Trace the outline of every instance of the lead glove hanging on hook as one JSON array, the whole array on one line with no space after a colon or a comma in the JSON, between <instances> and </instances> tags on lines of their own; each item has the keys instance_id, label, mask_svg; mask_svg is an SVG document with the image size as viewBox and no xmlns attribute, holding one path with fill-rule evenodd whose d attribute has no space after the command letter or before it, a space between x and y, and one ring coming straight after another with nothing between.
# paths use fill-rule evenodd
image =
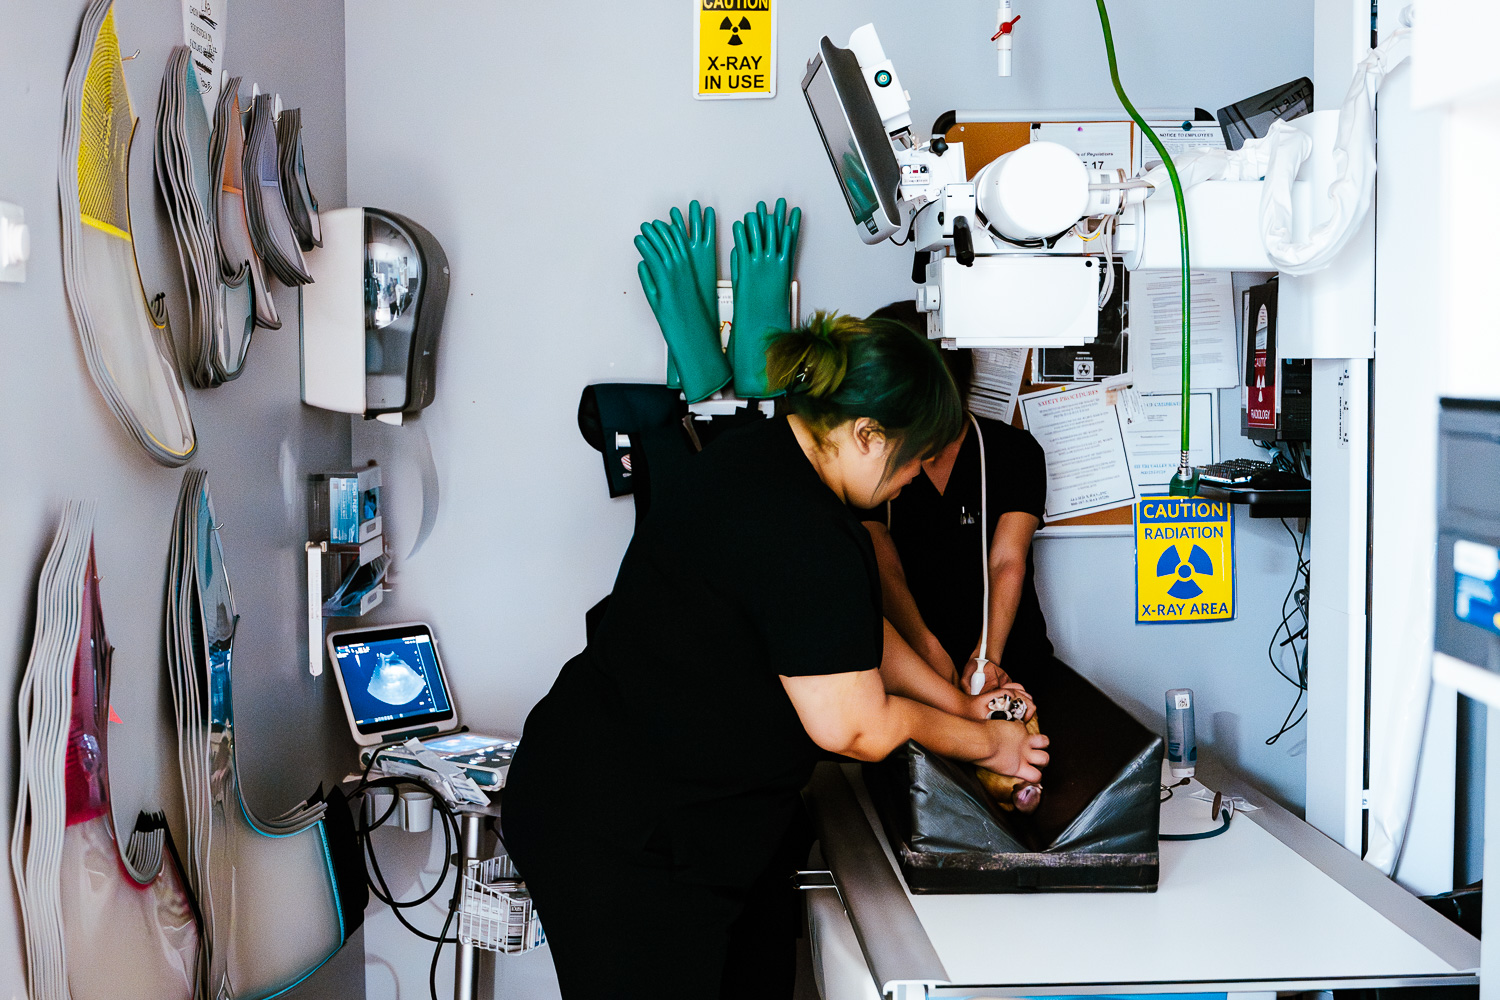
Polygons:
<instances>
[{"instance_id":1,"label":"lead glove hanging on hook","mask_svg":"<svg viewBox=\"0 0 1500 1000\"><path fill-rule=\"evenodd\" d=\"M666 341L686 398L691 404L707 398L730 382L731 372L720 343L716 301L717 274L714 213L712 207L700 214L697 201L689 206L690 223L685 224L679 211L673 210L673 224L656 221L644 224L634 242L643 259L637 268L642 287Z\"/></svg>"},{"instance_id":2,"label":"lead glove hanging on hook","mask_svg":"<svg viewBox=\"0 0 1500 1000\"><path fill-rule=\"evenodd\" d=\"M710 316L718 320L719 314L717 285L718 273L715 211L711 206L704 210L696 199L689 204L687 220L675 206L671 211L671 223L686 243L694 280L702 303ZM675 357L668 351L667 385L672 388L682 388Z\"/></svg>"},{"instance_id":3,"label":"lead glove hanging on hook","mask_svg":"<svg viewBox=\"0 0 1500 1000\"><path fill-rule=\"evenodd\" d=\"M757 204L757 209L733 225L734 245L731 256L734 308L729 354L734 374L734 392L740 399L760 399L781 395L768 389L765 354L771 334L791 327L791 284L801 220L800 208L793 208L788 216L786 199L778 199L774 213L769 212L764 201Z\"/></svg>"}]
</instances>

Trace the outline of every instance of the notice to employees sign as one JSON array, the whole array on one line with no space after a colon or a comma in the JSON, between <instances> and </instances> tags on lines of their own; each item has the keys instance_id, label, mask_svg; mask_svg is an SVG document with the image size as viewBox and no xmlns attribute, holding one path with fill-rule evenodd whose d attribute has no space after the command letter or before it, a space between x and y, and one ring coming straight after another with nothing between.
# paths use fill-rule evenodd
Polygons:
<instances>
[{"instance_id":1,"label":"notice to employees sign","mask_svg":"<svg viewBox=\"0 0 1500 1000\"><path fill-rule=\"evenodd\" d=\"M1235 591L1234 528L1233 506L1227 502L1164 496L1142 496L1135 505L1137 623L1165 623L1231 620L1234 616Z\"/></svg>"},{"instance_id":2,"label":"notice to employees sign","mask_svg":"<svg viewBox=\"0 0 1500 1000\"><path fill-rule=\"evenodd\" d=\"M734 99L775 97L776 83L776 0L694 0L695 24L695 96L699 99Z\"/></svg>"}]
</instances>

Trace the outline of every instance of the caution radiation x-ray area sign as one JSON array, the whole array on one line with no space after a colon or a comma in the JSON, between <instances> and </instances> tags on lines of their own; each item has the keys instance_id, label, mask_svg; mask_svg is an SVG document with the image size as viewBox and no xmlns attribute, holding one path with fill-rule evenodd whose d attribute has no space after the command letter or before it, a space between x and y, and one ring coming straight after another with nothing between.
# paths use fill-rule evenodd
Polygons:
<instances>
[{"instance_id":1,"label":"caution radiation x-ray area sign","mask_svg":"<svg viewBox=\"0 0 1500 1000\"><path fill-rule=\"evenodd\" d=\"M1234 526L1233 507L1227 502L1163 496L1149 496L1138 499L1135 509L1136 543L1136 602L1138 623L1166 623L1228 620L1234 618L1235 592Z\"/></svg>"},{"instance_id":2,"label":"caution radiation x-ray area sign","mask_svg":"<svg viewBox=\"0 0 1500 1000\"><path fill-rule=\"evenodd\" d=\"M733 99L774 97L776 85L776 0L694 0L695 26L695 93L698 99Z\"/></svg>"}]
</instances>

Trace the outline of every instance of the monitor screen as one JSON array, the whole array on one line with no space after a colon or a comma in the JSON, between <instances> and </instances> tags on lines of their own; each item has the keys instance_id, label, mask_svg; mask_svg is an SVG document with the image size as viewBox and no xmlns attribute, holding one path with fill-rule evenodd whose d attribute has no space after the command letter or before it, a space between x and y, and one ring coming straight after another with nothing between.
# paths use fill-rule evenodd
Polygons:
<instances>
[{"instance_id":1,"label":"monitor screen","mask_svg":"<svg viewBox=\"0 0 1500 1000\"><path fill-rule=\"evenodd\" d=\"M857 59L852 51L835 46L825 37L802 82L803 92L850 211L865 243L882 241L898 229L899 210L897 202L901 171L876 107L868 91Z\"/></svg>"},{"instance_id":2,"label":"monitor screen","mask_svg":"<svg viewBox=\"0 0 1500 1000\"><path fill-rule=\"evenodd\" d=\"M362 734L382 733L402 729L411 729L449 719L454 715L430 632L425 625L410 625L384 629L365 630L333 637L333 654L355 727Z\"/></svg>"},{"instance_id":3,"label":"monitor screen","mask_svg":"<svg viewBox=\"0 0 1500 1000\"><path fill-rule=\"evenodd\" d=\"M805 86L804 92L847 203L855 222L864 225L870 221L876 207L868 171L845 116L826 65L820 63Z\"/></svg>"}]
</instances>

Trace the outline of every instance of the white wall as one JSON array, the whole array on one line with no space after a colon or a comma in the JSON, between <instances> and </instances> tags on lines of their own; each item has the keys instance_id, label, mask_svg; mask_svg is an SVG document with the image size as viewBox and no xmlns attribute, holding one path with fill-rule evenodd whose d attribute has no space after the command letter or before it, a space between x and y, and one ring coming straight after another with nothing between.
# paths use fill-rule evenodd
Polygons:
<instances>
[{"instance_id":1,"label":"white wall","mask_svg":"<svg viewBox=\"0 0 1500 1000\"><path fill-rule=\"evenodd\" d=\"M63 86L85 4L80 0L52 3L0 0L6 55L0 62L0 198L22 204L33 233L27 283L0 285L0 323L6 355L0 366L0 396L7 408L0 452L8 477L0 503L0 687L14 694L29 651L36 578L65 498L98 498L96 542L105 620L115 649L112 703L123 722L109 731L111 781L117 824L127 833L139 808L167 809L179 844L184 841L171 703L163 669L163 586L171 522L182 471L157 467L124 435L87 374L62 286L57 184ZM279 813L348 767L329 736L345 729L330 678L318 683L307 675L301 625L303 504L300 481L306 473L348 463L348 422L300 406L295 294L278 288L277 307L290 322L279 332L257 331L243 378L213 391L188 390L200 447L195 464L208 469L241 620L235 648L236 728L247 797L264 814ZM311 183L326 204L341 204L345 187L342 6L335 0L234 0L227 20L226 67L283 94L288 106L302 106ZM156 191L151 155L157 92L169 46L182 40L181 5L175 0L118 0L115 17L123 53L140 52L124 71L140 121L131 158L132 214L143 281L149 293L166 290L173 321L186 317L178 260ZM0 996L25 996L21 937L15 905L0 906ZM338 959L301 988L297 996L363 996L357 958L352 971ZM15 716L8 710L1 725L0 781L14 789ZM4 830L9 835L14 806L6 806Z\"/></svg>"},{"instance_id":2,"label":"white wall","mask_svg":"<svg viewBox=\"0 0 1500 1000\"><path fill-rule=\"evenodd\" d=\"M632 503L607 499L598 455L583 443L574 425L578 393L590 381L661 379L662 341L637 283L632 238L640 224L696 197L720 210L721 272L727 277L730 223L760 200L783 195L805 211L799 272L804 305L861 313L910 294L909 253L858 243L798 88L805 60L824 33L841 42L860 24L874 20L909 92L921 129L945 109L1114 107L1094 5L1078 0L1020 7L1014 77L995 77L991 3L943 4L941 15L891 0L782 5L777 99L703 104L692 99L691 4L620 5L590 0L566 6L465 2L418 6L390 0L346 0L349 201L405 212L433 230L451 258L452 280L435 403L418 422L432 443L442 500L437 528L422 552L406 561L419 506L417 428L357 427L354 453L384 461L398 571L381 620L423 618L435 624L469 724L513 733L583 640L583 612L608 591L631 532ZM1038 544L1039 586L1059 651L1144 719L1160 720L1164 689L1185 684L1198 690L1202 752L1224 756L1295 808L1303 802L1299 731L1265 748L1296 692L1273 674L1264 653L1295 563L1282 526L1240 517L1240 618L1225 625L1136 627L1133 622L1132 545L1128 538L1047 540ZM1311 11L1303 2L1227 5L1165 0L1141 13L1116 3L1114 30L1123 80L1138 106L1198 105L1211 110L1312 71ZM403 970L402 995L421 990L415 946L371 931L371 997L393 995L387 961ZM1237 394L1225 393L1225 454L1249 454L1237 433Z\"/></svg>"}]
</instances>

